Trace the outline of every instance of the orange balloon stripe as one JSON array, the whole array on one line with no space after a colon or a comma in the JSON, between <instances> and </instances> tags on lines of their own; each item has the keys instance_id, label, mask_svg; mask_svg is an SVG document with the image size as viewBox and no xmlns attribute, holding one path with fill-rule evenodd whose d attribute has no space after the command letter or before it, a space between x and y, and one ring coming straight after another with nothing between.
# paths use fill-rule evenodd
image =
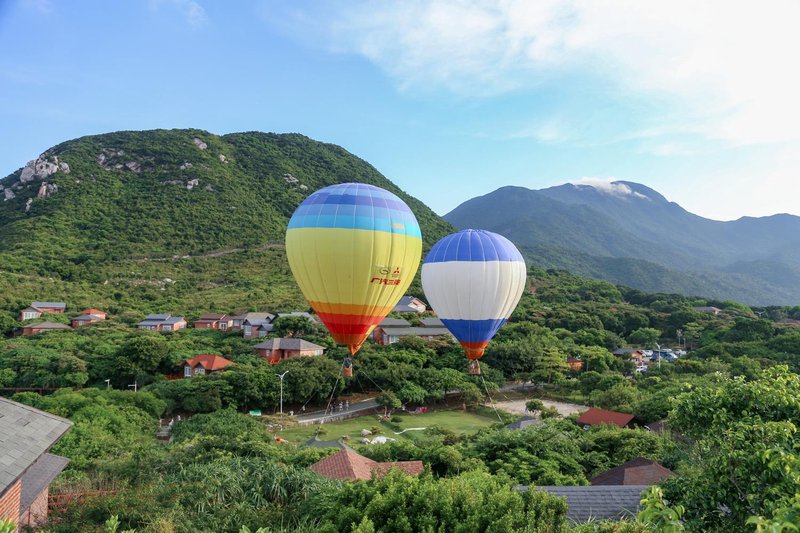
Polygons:
<instances>
[{"instance_id":1,"label":"orange balloon stripe","mask_svg":"<svg viewBox=\"0 0 800 533\"><path fill-rule=\"evenodd\" d=\"M489 341L485 341L481 342L459 342L465 350L466 354L469 359L478 359L484 355L485 349L489 343Z\"/></svg>"},{"instance_id":2,"label":"orange balloon stripe","mask_svg":"<svg viewBox=\"0 0 800 533\"><path fill-rule=\"evenodd\" d=\"M338 315L367 316L376 316L380 315L383 317L393 310L394 306L379 306L355 304L347 304L317 301L309 301L310 305L320 316L323 314Z\"/></svg>"}]
</instances>

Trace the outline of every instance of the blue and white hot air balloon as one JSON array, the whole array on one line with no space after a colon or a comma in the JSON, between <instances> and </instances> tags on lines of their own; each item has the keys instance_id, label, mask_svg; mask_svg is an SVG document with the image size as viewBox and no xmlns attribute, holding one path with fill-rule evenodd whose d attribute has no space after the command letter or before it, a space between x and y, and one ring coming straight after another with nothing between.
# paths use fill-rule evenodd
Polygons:
<instances>
[{"instance_id":1,"label":"blue and white hot air balloon","mask_svg":"<svg viewBox=\"0 0 800 533\"><path fill-rule=\"evenodd\" d=\"M471 361L470 372L479 373L477 361L483 354L487 345L517 306L526 285L526 265L518 249L506 237L484 230L466 229L443 238L434 245L425 259L422 268L422 281L423 289L430 305L444 324L464 348L467 356Z\"/></svg>"}]
</instances>

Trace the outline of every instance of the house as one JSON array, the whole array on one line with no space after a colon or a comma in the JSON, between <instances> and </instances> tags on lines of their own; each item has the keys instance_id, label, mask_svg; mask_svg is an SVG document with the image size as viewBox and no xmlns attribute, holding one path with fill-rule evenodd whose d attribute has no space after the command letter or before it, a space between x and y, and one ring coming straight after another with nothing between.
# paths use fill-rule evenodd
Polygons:
<instances>
[{"instance_id":1,"label":"house","mask_svg":"<svg viewBox=\"0 0 800 533\"><path fill-rule=\"evenodd\" d=\"M394 312L399 313L424 313L427 309L427 305L418 298L411 296L403 296L393 309Z\"/></svg>"},{"instance_id":2,"label":"house","mask_svg":"<svg viewBox=\"0 0 800 533\"><path fill-rule=\"evenodd\" d=\"M636 486L657 484L664 480L675 476L675 473L659 464L654 461L641 457L637 457L619 466L611 469L595 477L590 481L592 485L632 485Z\"/></svg>"},{"instance_id":3,"label":"house","mask_svg":"<svg viewBox=\"0 0 800 533\"><path fill-rule=\"evenodd\" d=\"M522 417L514 422L505 426L506 429L515 430L520 430L529 427L541 424L543 422L535 417L526 415Z\"/></svg>"},{"instance_id":4,"label":"house","mask_svg":"<svg viewBox=\"0 0 800 533\"><path fill-rule=\"evenodd\" d=\"M714 316L718 316L722 311L722 309L716 307L710 306L697 306L692 309L698 312L710 314Z\"/></svg>"},{"instance_id":5,"label":"house","mask_svg":"<svg viewBox=\"0 0 800 533\"><path fill-rule=\"evenodd\" d=\"M406 328L411 327L411 323L404 319L400 318L385 317L371 333L372 339L375 342L382 345L386 345L389 343L384 340L384 336L386 335L386 330L392 328Z\"/></svg>"},{"instance_id":6,"label":"house","mask_svg":"<svg viewBox=\"0 0 800 533\"><path fill-rule=\"evenodd\" d=\"M167 332L176 331L187 327L187 323L184 317L174 317L168 314L150 314L145 317L145 320L137 324L137 328L144 330Z\"/></svg>"},{"instance_id":7,"label":"house","mask_svg":"<svg viewBox=\"0 0 800 533\"><path fill-rule=\"evenodd\" d=\"M579 523L606 519L611 520L634 519L638 513L642 494L649 486L643 485L636 486L632 485L619 486L611 485L598 485L596 486L537 486L534 490L546 492L552 495L565 498L568 506L566 516L570 521ZM528 491L528 486L517 486L515 490Z\"/></svg>"},{"instance_id":8,"label":"house","mask_svg":"<svg viewBox=\"0 0 800 533\"><path fill-rule=\"evenodd\" d=\"M66 304L62 302L32 302L30 306L22 310L20 314L20 321L40 318L44 313L55 314L60 314L65 312Z\"/></svg>"},{"instance_id":9,"label":"house","mask_svg":"<svg viewBox=\"0 0 800 533\"><path fill-rule=\"evenodd\" d=\"M373 332L373 339L378 344L385 346L398 342L401 338L412 336L419 337L429 341L436 340L440 338L449 336L451 335L448 329L444 327L385 327L377 326Z\"/></svg>"},{"instance_id":10,"label":"house","mask_svg":"<svg viewBox=\"0 0 800 533\"><path fill-rule=\"evenodd\" d=\"M62 330L71 330L70 326L64 324L45 321L45 322L26 324L22 329L22 336L30 336L46 332Z\"/></svg>"},{"instance_id":11,"label":"house","mask_svg":"<svg viewBox=\"0 0 800 533\"><path fill-rule=\"evenodd\" d=\"M225 331L232 329L233 323L233 319L225 314L204 314L192 324L195 329L211 329Z\"/></svg>"},{"instance_id":12,"label":"house","mask_svg":"<svg viewBox=\"0 0 800 533\"><path fill-rule=\"evenodd\" d=\"M257 354L268 359L271 364L276 364L283 360L297 357L316 356L320 356L324 354L325 348L305 340L297 338L275 338L259 343L253 347Z\"/></svg>"},{"instance_id":13,"label":"house","mask_svg":"<svg viewBox=\"0 0 800 533\"><path fill-rule=\"evenodd\" d=\"M249 313L245 314L240 322L240 328L242 329L244 338L252 338L263 337L272 331L274 327L272 323L277 316L273 314L264 312L262 313Z\"/></svg>"},{"instance_id":14,"label":"house","mask_svg":"<svg viewBox=\"0 0 800 533\"><path fill-rule=\"evenodd\" d=\"M582 360L574 357L567 357L567 364L570 370L578 372L584 368L584 364Z\"/></svg>"},{"instance_id":15,"label":"house","mask_svg":"<svg viewBox=\"0 0 800 533\"><path fill-rule=\"evenodd\" d=\"M420 319L420 323L422 327L444 327L444 323L437 317L425 317Z\"/></svg>"},{"instance_id":16,"label":"house","mask_svg":"<svg viewBox=\"0 0 800 533\"><path fill-rule=\"evenodd\" d=\"M308 467L313 471L327 478L335 480L370 480L373 476L382 478L391 468L396 468L411 476L418 476L424 469L422 461L376 462L361 455L349 448L345 448L321 460Z\"/></svg>"},{"instance_id":17,"label":"house","mask_svg":"<svg viewBox=\"0 0 800 533\"><path fill-rule=\"evenodd\" d=\"M631 427L634 415L597 408L590 408L582 414L575 422L583 427L598 425L615 425L620 428Z\"/></svg>"},{"instance_id":18,"label":"house","mask_svg":"<svg viewBox=\"0 0 800 533\"><path fill-rule=\"evenodd\" d=\"M25 527L36 528L47 521L49 485L68 464L68 459L47 452L72 425L71 421L4 398L0 398L0 470L0 519L10 520L20 528Z\"/></svg>"},{"instance_id":19,"label":"house","mask_svg":"<svg viewBox=\"0 0 800 533\"><path fill-rule=\"evenodd\" d=\"M184 377L188 378L197 375L204 375L223 370L228 367L235 364L235 363L218 355L210 354L202 354L186 360L178 365L184 367Z\"/></svg>"},{"instance_id":20,"label":"house","mask_svg":"<svg viewBox=\"0 0 800 533\"><path fill-rule=\"evenodd\" d=\"M107 314L100 310L92 308L82 310L81 314L75 317L71 318L71 326L74 328L106 320Z\"/></svg>"}]
</instances>

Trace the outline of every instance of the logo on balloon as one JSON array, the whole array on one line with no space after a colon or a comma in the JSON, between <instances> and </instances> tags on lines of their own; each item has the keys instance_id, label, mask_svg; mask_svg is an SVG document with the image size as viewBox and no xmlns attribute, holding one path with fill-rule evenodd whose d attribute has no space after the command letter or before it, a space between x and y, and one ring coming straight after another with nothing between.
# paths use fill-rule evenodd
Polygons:
<instances>
[{"instance_id":1,"label":"logo on balloon","mask_svg":"<svg viewBox=\"0 0 800 533\"><path fill-rule=\"evenodd\" d=\"M379 266L377 269L378 275L371 278L370 283L385 285L399 285L401 282L400 273L401 275L401 270L399 266Z\"/></svg>"}]
</instances>

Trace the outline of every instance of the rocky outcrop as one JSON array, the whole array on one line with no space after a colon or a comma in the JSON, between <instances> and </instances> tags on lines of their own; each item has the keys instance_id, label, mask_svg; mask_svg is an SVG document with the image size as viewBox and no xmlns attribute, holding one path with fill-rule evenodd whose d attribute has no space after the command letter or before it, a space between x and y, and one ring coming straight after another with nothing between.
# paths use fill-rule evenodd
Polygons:
<instances>
[{"instance_id":1,"label":"rocky outcrop","mask_svg":"<svg viewBox=\"0 0 800 533\"><path fill-rule=\"evenodd\" d=\"M25 183L33 181L37 179L44 179L55 173L60 169L66 173L69 173L69 166L65 163L61 163L65 166L61 168L57 156L48 157L43 154L36 159L28 162L22 170L19 179L20 183Z\"/></svg>"},{"instance_id":2,"label":"rocky outcrop","mask_svg":"<svg viewBox=\"0 0 800 533\"><path fill-rule=\"evenodd\" d=\"M226 163L227 163L226 156L222 154L219 154L218 157L221 162Z\"/></svg>"},{"instance_id":3,"label":"rocky outcrop","mask_svg":"<svg viewBox=\"0 0 800 533\"><path fill-rule=\"evenodd\" d=\"M15 193L10 189L6 189L2 192L4 192L4 201L6 201L15 198Z\"/></svg>"},{"instance_id":4,"label":"rocky outcrop","mask_svg":"<svg viewBox=\"0 0 800 533\"><path fill-rule=\"evenodd\" d=\"M198 148L202 150L206 150L207 148L207 144L200 139L199 138L195 138L194 137L193 142Z\"/></svg>"},{"instance_id":5,"label":"rocky outcrop","mask_svg":"<svg viewBox=\"0 0 800 533\"><path fill-rule=\"evenodd\" d=\"M193 167L192 163L188 162L184 162L179 168L181 170L183 170L188 169Z\"/></svg>"},{"instance_id":6,"label":"rocky outcrop","mask_svg":"<svg viewBox=\"0 0 800 533\"><path fill-rule=\"evenodd\" d=\"M32 198L29 198L26 203L25 207L25 211L26 213L29 212L32 204L33 200Z\"/></svg>"},{"instance_id":7,"label":"rocky outcrop","mask_svg":"<svg viewBox=\"0 0 800 533\"><path fill-rule=\"evenodd\" d=\"M46 182L42 182L39 189L37 194L37 198L46 198L58 191L58 187L57 184L49 184Z\"/></svg>"},{"instance_id":8,"label":"rocky outcrop","mask_svg":"<svg viewBox=\"0 0 800 533\"><path fill-rule=\"evenodd\" d=\"M189 190L193 189L194 187L199 185L199 179L191 179L193 180L188 180L186 184L186 188Z\"/></svg>"},{"instance_id":9,"label":"rocky outcrop","mask_svg":"<svg viewBox=\"0 0 800 533\"><path fill-rule=\"evenodd\" d=\"M286 173L282 175L283 178L287 184L295 184L299 182L298 178L289 173Z\"/></svg>"},{"instance_id":10,"label":"rocky outcrop","mask_svg":"<svg viewBox=\"0 0 800 533\"><path fill-rule=\"evenodd\" d=\"M141 164L135 161L130 161L125 163L125 167L129 170L136 173L140 173L141 171Z\"/></svg>"}]
</instances>

